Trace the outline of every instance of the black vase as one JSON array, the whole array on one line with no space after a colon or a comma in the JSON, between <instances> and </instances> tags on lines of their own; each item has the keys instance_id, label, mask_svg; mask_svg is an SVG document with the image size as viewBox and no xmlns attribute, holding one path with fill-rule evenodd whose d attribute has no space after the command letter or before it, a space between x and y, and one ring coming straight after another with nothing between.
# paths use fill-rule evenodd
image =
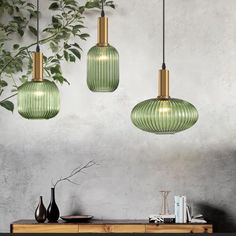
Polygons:
<instances>
[{"instance_id":1,"label":"black vase","mask_svg":"<svg viewBox=\"0 0 236 236\"><path fill-rule=\"evenodd\" d=\"M60 215L58 207L55 200L55 189L53 188L51 188L51 200L49 205L47 209L47 218L49 222L57 222L57 219L58 221Z\"/></svg>"},{"instance_id":2,"label":"black vase","mask_svg":"<svg viewBox=\"0 0 236 236\"><path fill-rule=\"evenodd\" d=\"M43 198L41 195L40 198L39 203L35 211L35 217L36 221L40 223L44 223L46 219L46 209L43 203Z\"/></svg>"}]
</instances>

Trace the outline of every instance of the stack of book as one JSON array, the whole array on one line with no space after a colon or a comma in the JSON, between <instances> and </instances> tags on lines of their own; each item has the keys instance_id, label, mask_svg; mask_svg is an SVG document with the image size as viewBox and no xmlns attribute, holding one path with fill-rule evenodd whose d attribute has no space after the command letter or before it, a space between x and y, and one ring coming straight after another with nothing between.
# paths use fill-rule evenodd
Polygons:
<instances>
[{"instance_id":1,"label":"stack of book","mask_svg":"<svg viewBox=\"0 0 236 236\"><path fill-rule=\"evenodd\" d=\"M175 223L175 215L162 215L158 214L160 215L156 214L158 215L150 215L149 218L149 222L152 223L160 224L161 223L165 223L169 224L171 223Z\"/></svg>"}]
</instances>

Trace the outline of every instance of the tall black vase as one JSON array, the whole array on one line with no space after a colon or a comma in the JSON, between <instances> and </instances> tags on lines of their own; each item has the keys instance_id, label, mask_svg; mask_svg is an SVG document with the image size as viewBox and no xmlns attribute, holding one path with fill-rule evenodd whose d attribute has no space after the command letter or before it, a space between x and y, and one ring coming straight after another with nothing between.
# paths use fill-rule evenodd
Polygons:
<instances>
[{"instance_id":1,"label":"tall black vase","mask_svg":"<svg viewBox=\"0 0 236 236\"><path fill-rule=\"evenodd\" d=\"M53 188L51 188L51 200L49 205L47 209L47 218L49 222L57 222L59 218L60 215L58 207L55 200L55 189Z\"/></svg>"},{"instance_id":2,"label":"tall black vase","mask_svg":"<svg viewBox=\"0 0 236 236\"><path fill-rule=\"evenodd\" d=\"M35 211L35 217L36 221L40 223L44 223L46 219L46 209L43 203L43 199L41 195L40 198L39 203Z\"/></svg>"}]
</instances>

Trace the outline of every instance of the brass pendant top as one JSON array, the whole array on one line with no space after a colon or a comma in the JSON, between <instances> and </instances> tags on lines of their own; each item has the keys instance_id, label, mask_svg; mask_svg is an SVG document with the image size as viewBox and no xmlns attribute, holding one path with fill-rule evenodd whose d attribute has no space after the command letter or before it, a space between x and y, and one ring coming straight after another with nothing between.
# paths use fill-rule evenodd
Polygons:
<instances>
[{"instance_id":1,"label":"brass pendant top","mask_svg":"<svg viewBox=\"0 0 236 236\"><path fill-rule=\"evenodd\" d=\"M97 45L101 47L105 47L108 46L108 18L105 16L101 17L99 17L98 20L98 41Z\"/></svg>"},{"instance_id":2,"label":"brass pendant top","mask_svg":"<svg viewBox=\"0 0 236 236\"><path fill-rule=\"evenodd\" d=\"M43 81L43 54L40 52L34 52L33 55L33 71L32 80L35 81Z\"/></svg>"},{"instance_id":3,"label":"brass pendant top","mask_svg":"<svg viewBox=\"0 0 236 236\"><path fill-rule=\"evenodd\" d=\"M163 70L159 70L159 76L158 80L159 78L158 94L158 99L168 99L170 98L169 93L169 70L163 69L165 70L161 69Z\"/></svg>"}]
</instances>

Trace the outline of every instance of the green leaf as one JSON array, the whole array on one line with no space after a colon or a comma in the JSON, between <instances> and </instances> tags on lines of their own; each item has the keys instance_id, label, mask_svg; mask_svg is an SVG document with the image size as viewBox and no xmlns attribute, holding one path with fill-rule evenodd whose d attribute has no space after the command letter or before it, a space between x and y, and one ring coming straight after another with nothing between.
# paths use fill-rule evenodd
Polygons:
<instances>
[{"instance_id":1,"label":"green leaf","mask_svg":"<svg viewBox=\"0 0 236 236\"><path fill-rule=\"evenodd\" d=\"M86 1L85 7L90 9L91 8L100 8L100 5L98 1L88 1L87 3Z\"/></svg>"},{"instance_id":2,"label":"green leaf","mask_svg":"<svg viewBox=\"0 0 236 236\"><path fill-rule=\"evenodd\" d=\"M33 9L34 9L34 5L31 3L27 3L27 6Z\"/></svg>"},{"instance_id":3,"label":"green leaf","mask_svg":"<svg viewBox=\"0 0 236 236\"><path fill-rule=\"evenodd\" d=\"M68 40L70 38L71 34L65 31L63 31L63 38L64 40Z\"/></svg>"},{"instance_id":4,"label":"green leaf","mask_svg":"<svg viewBox=\"0 0 236 236\"><path fill-rule=\"evenodd\" d=\"M69 58L70 62L75 62L76 61L76 57L74 55L70 54L69 53Z\"/></svg>"},{"instance_id":5,"label":"green leaf","mask_svg":"<svg viewBox=\"0 0 236 236\"><path fill-rule=\"evenodd\" d=\"M58 54L56 54L57 59L60 60L62 59L62 56Z\"/></svg>"},{"instance_id":6,"label":"green leaf","mask_svg":"<svg viewBox=\"0 0 236 236\"><path fill-rule=\"evenodd\" d=\"M74 27L73 25L72 32L74 34L75 34L80 31L81 28L85 28L85 26L81 25L75 25Z\"/></svg>"},{"instance_id":7,"label":"green leaf","mask_svg":"<svg viewBox=\"0 0 236 236\"><path fill-rule=\"evenodd\" d=\"M60 63L60 61L56 58L55 58L50 61L53 63Z\"/></svg>"},{"instance_id":8,"label":"green leaf","mask_svg":"<svg viewBox=\"0 0 236 236\"><path fill-rule=\"evenodd\" d=\"M79 37L83 40L87 40L85 39L91 35L85 33L84 34L80 34Z\"/></svg>"},{"instance_id":9,"label":"green leaf","mask_svg":"<svg viewBox=\"0 0 236 236\"><path fill-rule=\"evenodd\" d=\"M22 37L24 35L24 31L20 28L17 29L18 34Z\"/></svg>"},{"instance_id":10,"label":"green leaf","mask_svg":"<svg viewBox=\"0 0 236 236\"><path fill-rule=\"evenodd\" d=\"M37 35L37 29L32 26L28 26L29 29L31 33L33 33L36 37Z\"/></svg>"},{"instance_id":11,"label":"green leaf","mask_svg":"<svg viewBox=\"0 0 236 236\"><path fill-rule=\"evenodd\" d=\"M66 9L70 9L72 11L67 12L70 13L73 11L76 11L77 10L77 6L66 5L65 7Z\"/></svg>"},{"instance_id":12,"label":"green leaf","mask_svg":"<svg viewBox=\"0 0 236 236\"><path fill-rule=\"evenodd\" d=\"M71 47L72 46L66 43L64 43L64 49L67 49Z\"/></svg>"},{"instance_id":13,"label":"green leaf","mask_svg":"<svg viewBox=\"0 0 236 236\"><path fill-rule=\"evenodd\" d=\"M82 14L83 14L84 10L85 12L85 8L86 7L82 6L80 7L79 8L79 13Z\"/></svg>"},{"instance_id":14,"label":"green leaf","mask_svg":"<svg viewBox=\"0 0 236 236\"><path fill-rule=\"evenodd\" d=\"M58 3L54 2L49 6L50 11L51 10L57 10L59 7Z\"/></svg>"},{"instance_id":15,"label":"green leaf","mask_svg":"<svg viewBox=\"0 0 236 236\"><path fill-rule=\"evenodd\" d=\"M64 82L64 78L61 74L57 74L52 77L54 80L58 81L62 84Z\"/></svg>"},{"instance_id":16,"label":"green leaf","mask_svg":"<svg viewBox=\"0 0 236 236\"><path fill-rule=\"evenodd\" d=\"M50 67L50 70L51 74L60 74L61 72L60 66L58 63L56 66Z\"/></svg>"},{"instance_id":17,"label":"green leaf","mask_svg":"<svg viewBox=\"0 0 236 236\"><path fill-rule=\"evenodd\" d=\"M2 80L0 80L0 87L6 87L8 85L6 81Z\"/></svg>"},{"instance_id":18,"label":"green leaf","mask_svg":"<svg viewBox=\"0 0 236 236\"><path fill-rule=\"evenodd\" d=\"M83 51L81 47L76 43L72 44L73 46L78 48L82 51Z\"/></svg>"},{"instance_id":19,"label":"green leaf","mask_svg":"<svg viewBox=\"0 0 236 236\"><path fill-rule=\"evenodd\" d=\"M83 33L85 34L82 34L79 36L85 38L91 36L89 34Z\"/></svg>"},{"instance_id":20,"label":"green leaf","mask_svg":"<svg viewBox=\"0 0 236 236\"><path fill-rule=\"evenodd\" d=\"M76 6L76 1L74 0L63 0L63 2L67 5L71 5Z\"/></svg>"},{"instance_id":21,"label":"green leaf","mask_svg":"<svg viewBox=\"0 0 236 236\"><path fill-rule=\"evenodd\" d=\"M18 23L24 22L24 18L20 16L13 16L13 19Z\"/></svg>"},{"instance_id":22,"label":"green leaf","mask_svg":"<svg viewBox=\"0 0 236 236\"><path fill-rule=\"evenodd\" d=\"M69 55L69 53L65 50L63 51L65 60L68 61Z\"/></svg>"},{"instance_id":23,"label":"green leaf","mask_svg":"<svg viewBox=\"0 0 236 236\"><path fill-rule=\"evenodd\" d=\"M19 44L14 44L13 47L16 51L20 46Z\"/></svg>"},{"instance_id":24,"label":"green leaf","mask_svg":"<svg viewBox=\"0 0 236 236\"><path fill-rule=\"evenodd\" d=\"M54 16L52 16L52 23L54 28L60 28L61 26L61 24L58 18Z\"/></svg>"},{"instance_id":25,"label":"green leaf","mask_svg":"<svg viewBox=\"0 0 236 236\"><path fill-rule=\"evenodd\" d=\"M114 9L115 9L115 5L114 5L113 1L107 1L105 4L105 5L110 7Z\"/></svg>"},{"instance_id":26,"label":"green leaf","mask_svg":"<svg viewBox=\"0 0 236 236\"><path fill-rule=\"evenodd\" d=\"M81 54L80 53L77 49L73 48L72 49L68 49L78 58L81 59Z\"/></svg>"},{"instance_id":27,"label":"green leaf","mask_svg":"<svg viewBox=\"0 0 236 236\"><path fill-rule=\"evenodd\" d=\"M64 77L64 82L66 82L69 86L70 84L70 82L66 79Z\"/></svg>"},{"instance_id":28,"label":"green leaf","mask_svg":"<svg viewBox=\"0 0 236 236\"><path fill-rule=\"evenodd\" d=\"M49 45L52 51L53 52L57 52L58 50L58 45L53 43L54 42L50 42L50 44Z\"/></svg>"},{"instance_id":29,"label":"green leaf","mask_svg":"<svg viewBox=\"0 0 236 236\"><path fill-rule=\"evenodd\" d=\"M37 16L37 11L31 10L33 9L28 9L28 11L30 14L30 19Z\"/></svg>"},{"instance_id":30,"label":"green leaf","mask_svg":"<svg viewBox=\"0 0 236 236\"><path fill-rule=\"evenodd\" d=\"M4 108L13 112L14 108L14 104L12 102L8 101L2 101L1 103L0 101L0 106L4 107Z\"/></svg>"}]
</instances>

